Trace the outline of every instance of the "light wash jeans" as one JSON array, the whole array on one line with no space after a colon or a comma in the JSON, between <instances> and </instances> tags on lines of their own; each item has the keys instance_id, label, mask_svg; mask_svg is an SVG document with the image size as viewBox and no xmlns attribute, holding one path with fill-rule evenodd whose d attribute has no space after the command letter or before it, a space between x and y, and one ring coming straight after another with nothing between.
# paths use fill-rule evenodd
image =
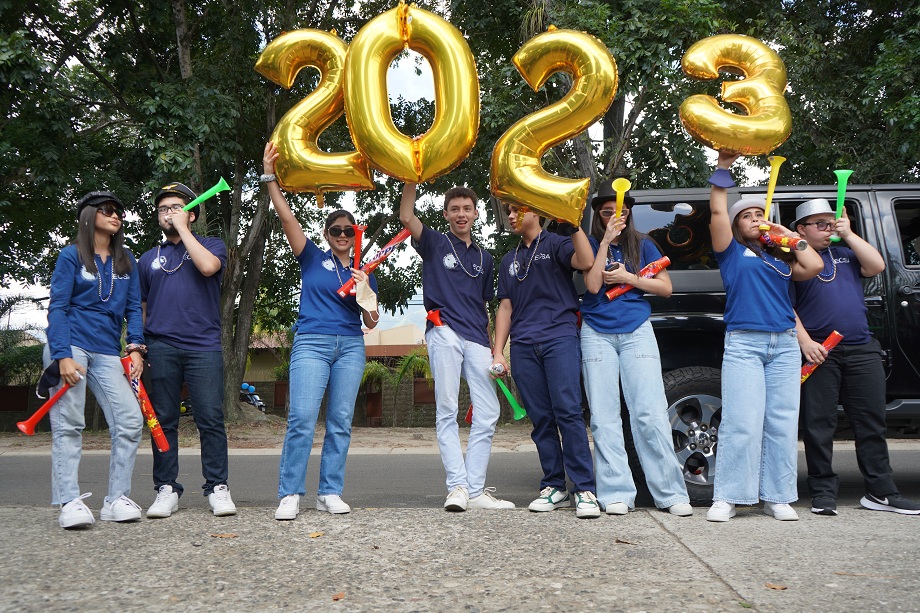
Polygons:
<instances>
[{"instance_id":1,"label":"light wash jeans","mask_svg":"<svg viewBox=\"0 0 920 613\"><path fill-rule=\"evenodd\" d=\"M446 484L448 491L458 486L466 487L471 498L479 496L485 487L486 475L495 428L500 414L500 406L496 395L495 384L489 375L492 358L489 348L463 338L447 326L432 327L426 334L430 365L435 384L436 408L436 431L441 457L446 473ZM467 381L473 406L473 417L468 440L465 461L460 442L457 418L458 408L466 411L466 407L458 407L458 400L461 375Z\"/></svg>"},{"instance_id":2,"label":"light wash jeans","mask_svg":"<svg viewBox=\"0 0 920 613\"><path fill-rule=\"evenodd\" d=\"M71 345L72 358L86 369L86 377L66 392L51 408L49 414L52 432L52 505L63 505L81 495L78 479L82 448L82 432L85 427L84 410L87 384L102 409L110 430L111 446L108 490L104 502L112 502L122 496L129 496L136 455L142 435L143 419L139 404L125 375L119 356L90 352ZM50 352L46 344L43 354L45 368L51 363ZM60 389L60 385L51 390L52 394Z\"/></svg>"},{"instance_id":3,"label":"light wash jeans","mask_svg":"<svg viewBox=\"0 0 920 613\"><path fill-rule=\"evenodd\" d=\"M619 501L634 509L637 491L630 469L624 443L620 401L620 384L628 407L630 425L637 454L656 506L665 509L677 504L689 502L682 471L674 451L661 372L661 363L657 343L651 323L647 320L631 333L609 334L596 331L586 324L581 329L582 369L585 387L591 411L591 429L594 441L597 496L603 507Z\"/></svg>"},{"instance_id":4,"label":"light wash jeans","mask_svg":"<svg viewBox=\"0 0 920 613\"><path fill-rule=\"evenodd\" d=\"M316 424L324 395L329 392L326 410L326 430L322 449L318 495L342 495L347 455L350 443L354 407L365 363L364 340L362 336L345 336L314 334L296 334L291 354L289 385L290 409L279 469L279 498L292 494L304 495L308 461L311 452Z\"/></svg>"},{"instance_id":5,"label":"light wash jeans","mask_svg":"<svg viewBox=\"0 0 920 613\"><path fill-rule=\"evenodd\" d=\"M791 503L797 500L797 444L801 360L795 329L776 333L744 330L726 332L722 368L722 415L717 452L714 500L738 504L755 504L760 500L776 503Z\"/></svg>"}]
</instances>

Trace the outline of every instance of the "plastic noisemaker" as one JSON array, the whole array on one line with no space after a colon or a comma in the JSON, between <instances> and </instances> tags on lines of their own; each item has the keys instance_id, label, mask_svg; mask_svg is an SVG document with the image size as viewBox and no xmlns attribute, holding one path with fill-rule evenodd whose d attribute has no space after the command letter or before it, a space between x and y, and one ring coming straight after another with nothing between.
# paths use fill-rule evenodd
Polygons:
<instances>
[{"instance_id":1,"label":"plastic noisemaker","mask_svg":"<svg viewBox=\"0 0 920 613\"><path fill-rule=\"evenodd\" d=\"M203 193L183 207L183 211L188 211L196 206L212 197L220 191L227 191L232 189L222 176L218 183Z\"/></svg>"},{"instance_id":2,"label":"plastic noisemaker","mask_svg":"<svg viewBox=\"0 0 920 613\"><path fill-rule=\"evenodd\" d=\"M847 182L849 177L855 171L844 169L839 169L834 171L835 174L838 180L838 187L835 220L842 218ZM829 238L833 242L838 242L842 239L835 233Z\"/></svg>"},{"instance_id":3,"label":"plastic noisemaker","mask_svg":"<svg viewBox=\"0 0 920 613\"><path fill-rule=\"evenodd\" d=\"M798 251L802 251L808 248L808 244L806 240L800 237L788 237L768 232L760 236L761 242L768 246L777 246L783 248L790 248Z\"/></svg>"},{"instance_id":4,"label":"plastic noisemaker","mask_svg":"<svg viewBox=\"0 0 920 613\"><path fill-rule=\"evenodd\" d=\"M139 405L141 411L158 451L162 453L168 451L170 447L161 426L158 421L153 407L144 385L139 378L133 378L131 375L131 360L129 356L123 356L121 360L125 374L128 379Z\"/></svg>"},{"instance_id":5,"label":"plastic noisemaker","mask_svg":"<svg viewBox=\"0 0 920 613\"><path fill-rule=\"evenodd\" d=\"M622 178L618 178L613 181L611 185L616 194L616 205L614 217L617 218L621 217L626 192L631 188L631 183L628 179Z\"/></svg>"},{"instance_id":6,"label":"plastic noisemaker","mask_svg":"<svg viewBox=\"0 0 920 613\"><path fill-rule=\"evenodd\" d=\"M764 214L764 219L768 221L771 219L771 208L774 191L777 183L779 170L780 166L787 160L784 156L768 156L768 160L771 166L771 170L768 184ZM770 226L762 225L761 230L768 230Z\"/></svg>"},{"instance_id":7,"label":"plastic noisemaker","mask_svg":"<svg viewBox=\"0 0 920 613\"><path fill-rule=\"evenodd\" d=\"M663 257L648 264L639 271L638 276L645 278L652 278L664 269L671 265L671 260L666 256ZM608 290L605 294L608 300L612 300L626 293L635 287L629 284L620 284Z\"/></svg>"},{"instance_id":8,"label":"plastic noisemaker","mask_svg":"<svg viewBox=\"0 0 920 613\"><path fill-rule=\"evenodd\" d=\"M829 352L843 339L843 335L834 330L821 345ZM801 377L800 384L804 383L817 368L819 365L813 362L806 362L801 369Z\"/></svg>"},{"instance_id":9,"label":"plastic noisemaker","mask_svg":"<svg viewBox=\"0 0 920 613\"><path fill-rule=\"evenodd\" d=\"M514 419L519 420L526 416L527 414L524 408L519 404L514 396L501 379L495 379L497 383L511 406L513 410Z\"/></svg>"},{"instance_id":10,"label":"plastic noisemaker","mask_svg":"<svg viewBox=\"0 0 920 613\"><path fill-rule=\"evenodd\" d=\"M361 251L362 245L363 234L367 227L368 226L355 224L351 226L355 232L355 240L353 262L353 268L360 268Z\"/></svg>"}]
</instances>

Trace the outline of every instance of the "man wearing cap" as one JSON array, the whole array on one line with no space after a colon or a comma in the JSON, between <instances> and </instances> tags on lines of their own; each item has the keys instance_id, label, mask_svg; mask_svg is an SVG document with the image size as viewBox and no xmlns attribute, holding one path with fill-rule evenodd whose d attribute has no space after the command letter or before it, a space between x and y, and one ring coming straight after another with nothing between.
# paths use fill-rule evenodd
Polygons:
<instances>
[{"instance_id":1,"label":"man wearing cap","mask_svg":"<svg viewBox=\"0 0 920 613\"><path fill-rule=\"evenodd\" d=\"M178 483L178 430L180 395L183 382L187 383L195 422L200 435L202 471L205 481L202 487L214 514L218 516L235 515L236 509L227 486L228 470L227 440L223 412L223 359L221 341L220 292L227 251L221 239L196 235L189 226L199 215L198 205L187 212L182 208L196 197L190 188L180 183L170 183L160 189L154 199L159 225L165 236L165 241L141 256L139 262L141 297L145 311L145 337L147 341L151 400L170 447L167 452L159 452L153 444L153 480L158 493L147 513L147 518L166 518L176 511L184 487Z\"/></svg>"},{"instance_id":2,"label":"man wearing cap","mask_svg":"<svg viewBox=\"0 0 920 613\"><path fill-rule=\"evenodd\" d=\"M797 315L796 328L798 341L805 359L820 365L802 386L801 397L803 436L808 472L808 485L812 499L812 512L819 515L837 516L836 502L839 480L832 467L833 438L837 423L837 402L843 406L854 431L858 464L863 475L866 494L860 501L864 508L914 515L920 514L920 505L902 496L893 482L885 433L885 376L880 343L869 333L863 288L860 279L875 276L884 270L885 264L879 252L854 232L846 214L837 220L829 202L823 198L805 201L797 207L794 228L822 257L825 266L817 278L793 283L793 303ZM821 344L835 329L844 336L840 344L829 353ZM846 242L846 248L831 243L832 232Z\"/></svg>"}]
</instances>

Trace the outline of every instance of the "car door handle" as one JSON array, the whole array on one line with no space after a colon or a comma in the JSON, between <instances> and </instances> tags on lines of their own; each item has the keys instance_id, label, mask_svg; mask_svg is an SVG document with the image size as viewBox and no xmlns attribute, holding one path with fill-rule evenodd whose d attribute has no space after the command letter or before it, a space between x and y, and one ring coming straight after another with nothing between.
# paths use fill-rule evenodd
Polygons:
<instances>
[{"instance_id":1,"label":"car door handle","mask_svg":"<svg viewBox=\"0 0 920 613\"><path fill-rule=\"evenodd\" d=\"M898 288L898 294L902 296L907 296L911 295L920 288L917 288L906 285L904 285Z\"/></svg>"}]
</instances>

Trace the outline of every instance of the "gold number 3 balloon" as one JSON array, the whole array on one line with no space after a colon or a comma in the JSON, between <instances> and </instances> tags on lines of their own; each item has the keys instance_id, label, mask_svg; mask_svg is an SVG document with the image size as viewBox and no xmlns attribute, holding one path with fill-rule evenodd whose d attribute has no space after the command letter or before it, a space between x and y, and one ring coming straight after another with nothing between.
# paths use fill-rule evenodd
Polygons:
<instances>
[{"instance_id":1,"label":"gold number 3 balloon","mask_svg":"<svg viewBox=\"0 0 920 613\"><path fill-rule=\"evenodd\" d=\"M617 74L615 62L608 50L597 38L582 32L552 29L527 41L514 56L513 62L532 88L538 91L552 74L562 70L573 75L574 81L571 89L564 98L523 118L508 129L496 143L491 161L491 191L498 198L510 204L535 211L554 219L562 219L576 225L580 223L589 187L589 180L561 178L550 174L543 168L541 158L548 149L581 133L604 114L613 100L617 87Z\"/></svg>"},{"instance_id":2,"label":"gold number 3 balloon","mask_svg":"<svg viewBox=\"0 0 920 613\"><path fill-rule=\"evenodd\" d=\"M774 150L787 139L791 132L791 114L783 94L787 81L786 68L776 53L759 40L743 35L726 34L706 38L692 45L682 58L682 66L685 73L696 79L705 80L718 78L720 69L732 72L740 72L745 78L739 81L723 82L722 87L722 101L737 105L746 111L748 115L738 115L722 108L712 96L696 95L687 98L680 107L680 119L689 134L708 147L750 155L766 154Z\"/></svg>"},{"instance_id":3,"label":"gold number 3 balloon","mask_svg":"<svg viewBox=\"0 0 920 613\"><path fill-rule=\"evenodd\" d=\"M347 48L344 42L333 34L315 29L303 29L282 34L267 45L256 64L255 69L268 79L286 88L290 89L302 67L313 66L319 70L321 78L316 89L290 109L277 124L271 138L280 151L275 170L280 184L285 190L297 192L309 191L317 193L318 203L322 207L322 193L326 191L374 189L367 163L358 152L340 153L328 153L320 150L317 143L320 134L344 113L343 88L344 66Z\"/></svg>"},{"instance_id":4,"label":"gold number 3 balloon","mask_svg":"<svg viewBox=\"0 0 920 613\"><path fill-rule=\"evenodd\" d=\"M351 135L357 149L371 164L387 174L402 180L420 183L446 173L465 159L474 146L479 124L479 88L475 62L467 42L457 28L433 13L401 3L397 7L382 14L367 23L357 34L350 45L345 64L346 81L345 106ZM424 134L414 138L403 134L394 126L386 86L386 74L391 62L407 47L423 55L431 65L435 88L435 116L431 128Z\"/></svg>"}]
</instances>

